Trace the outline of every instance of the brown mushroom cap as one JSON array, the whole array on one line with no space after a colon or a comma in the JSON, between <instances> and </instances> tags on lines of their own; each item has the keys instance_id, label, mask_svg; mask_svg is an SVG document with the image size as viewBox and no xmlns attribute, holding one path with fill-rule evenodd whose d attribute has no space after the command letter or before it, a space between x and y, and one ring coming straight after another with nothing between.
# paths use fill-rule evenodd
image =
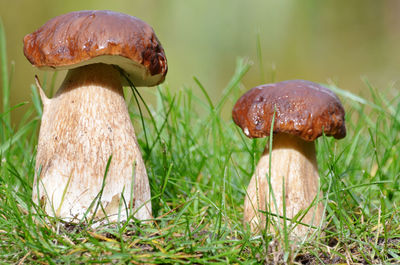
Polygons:
<instances>
[{"instance_id":1,"label":"brown mushroom cap","mask_svg":"<svg viewBox=\"0 0 400 265\"><path fill-rule=\"evenodd\" d=\"M267 137L270 133L271 123L275 107L276 109L275 120L273 130L274 133L286 133L298 136L307 141L313 141L324 133L328 136L332 136L338 139L344 138L346 134L345 121L344 116L345 112L339 99L332 91L325 87L309 81L301 80L290 80L272 84L268 84L255 87L248 91L238 100L233 109L232 114L234 122L241 127L244 133L251 138Z\"/></svg>"},{"instance_id":2,"label":"brown mushroom cap","mask_svg":"<svg viewBox=\"0 0 400 265\"><path fill-rule=\"evenodd\" d=\"M24 37L24 54L33 65L41 69L69 69L93 63L104 63L117 65L127 72L132 82L138 86L151 86L161 83L164 79L167 72L167 63L164 51L152 28L140 19L125 14L109 11L100 10L96 11L81 11L68 13L51 19L36 31Z\"/></svg>"}]
</instances>

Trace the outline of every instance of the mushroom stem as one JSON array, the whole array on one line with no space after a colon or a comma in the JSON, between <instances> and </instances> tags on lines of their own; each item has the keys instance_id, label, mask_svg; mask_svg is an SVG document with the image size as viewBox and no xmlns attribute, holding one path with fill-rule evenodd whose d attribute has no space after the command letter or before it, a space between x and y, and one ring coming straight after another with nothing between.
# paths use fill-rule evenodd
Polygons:
<instances>
[{"instance_id":1,"label":"mushroom stem","mask_svg":"<svg viewBox=\"0 0 400 265\"><path fill-rule=\"evenodd\" d=\"M319 193L319 177L316 159L314 142L305 141L298 137L282 133L274 135L271 156L267 145L248 187L244 207L244 220L245 224L250 223L251 229L256 232L264 228L266 221L266 214L259 211L265 211L282 216L284 216L283 200L285 200L286 208L286 218L290 219L294 217L301 211L305 211L311 204L316 203L308 211L302 219L298 217L297 221L310 225L317 226L321 223L323 216L323 207L321 203L318 203L318 194L322 198L322 192ZM298 224L293 230L292 235L299 237L304 237L311 229L307 226ZM270 193L268 178L270 160L271 158L271 173L270 182L273 192ZM279 218L281 225L283 222L283 218ZM276 222L279 219L273 218Z\"/></svg>"},{"instance_id":2,"label":"mushroom stem","mask_svg":"<svg viewBox=\"0 0 400 265\"><path fill-rule=\"evenodd\" d=\"M36 165L36 171L33 192L33 200L41 205L49 215L55 216L71 221L83 218L88 210L87 217L101 218L107 215L110 221L115 221L120 214L120 220L126 219L130 209L135 213L135 217L142 220L151 218L150 190L146 171L126 105L124 100L119 71L113 65L99 64L93 64L70 70L54 98L48 100L44 107L39 137ZM111 158L110 167L106 165ZM98 202L102 205L95 207Z\"/></svg>"}]
</instances>

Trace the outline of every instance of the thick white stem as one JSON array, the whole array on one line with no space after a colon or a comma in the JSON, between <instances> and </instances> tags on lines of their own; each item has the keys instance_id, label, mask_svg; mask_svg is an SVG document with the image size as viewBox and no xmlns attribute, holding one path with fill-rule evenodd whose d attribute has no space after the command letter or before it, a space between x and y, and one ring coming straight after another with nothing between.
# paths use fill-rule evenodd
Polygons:
<instances>
[{"instance_id":1,"label":"thick white stem","mask_svg":"<svg viewBox=\"0 0 400 265\"><path fill-rule=\"evenodd\" d=\"M251 180L247 190L244 207L244 220L245 224L250 224L252 231L259 231L265 227L266 217L264 213L258 211L266 211L283 216L284 211L283 203L285 199L286 209L286 218L294 218L300 211L304 211L313 203L314 199L318 202L319 198L322 197L322 192L319 192L319 177L316 159L314 142L307 142L298 137L285 134L274 135L272 151L270 158L268 146L265 150L256 168L256 171ZM301 220L302 223L317 226L321 223L323 216L323 207L321 203L316 203ZM305 236L310 230L309 226L297 225L294 229L292 235L299 237ZM270 183L273 193L268 191L270 190L268 180L270 159L271 161L271 172ZM284 223L282 218L271 218L275 220L280 220L280 225ZM293 224L288 220L288 226Z\"/></svg>"},{"instance_id":2,"label":"thick white stem","mask_svg":"<svg viewBox=\"0 0 400 265\"><path fill-rule=\"evenodd\" d=\"M94 64L74 69L69 71L63 83L54 98L48 99L41 94L44 106L39 138L36 165L36 172L33 190L33 200L41 204L49 215L61 217L66 220L76 220L82 218L91 205L93 206L89 211L87 217L95 216L100 219L105 213L111 222L117 220L119 212L122 220L127 218L126 210L132 208L136 218L143 220L151 218L150 190L146 171L124 99L118 70L111 65L101 64ZM104 185L100 201L102 205L94 212L97 202L96 198ZM107 171L107 164L111 156L111 162ZM103 184L103 180L106 170L107 174Z\"/></svg>"}]
</instances>

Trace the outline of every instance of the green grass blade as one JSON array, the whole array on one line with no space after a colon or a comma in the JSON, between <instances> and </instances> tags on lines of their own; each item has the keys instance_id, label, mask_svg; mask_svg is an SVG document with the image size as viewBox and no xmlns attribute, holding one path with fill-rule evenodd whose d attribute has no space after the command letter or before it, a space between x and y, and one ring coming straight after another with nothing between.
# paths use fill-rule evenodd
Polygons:
<instances>
[{"instance_id":1,"label":"green grass blade","mask_svg":"<svg viewBox=\"0 0 400 265\"><path fill-rule=\"evenodd\" d=\"M0 18L0 62L1 72L2 84L3 108L3 112L8 114L4 114L3 120L6 128L11 126L11 117L9 111L8 113L9 107L10 94L9 79L8 68L7 66L8 62L7 57L6 40L4 28L3 23L1 17ZM8 131L3 129L2 131L3 137L3 141L7 139L8 133Z\"/></svg>"}]
</instances>

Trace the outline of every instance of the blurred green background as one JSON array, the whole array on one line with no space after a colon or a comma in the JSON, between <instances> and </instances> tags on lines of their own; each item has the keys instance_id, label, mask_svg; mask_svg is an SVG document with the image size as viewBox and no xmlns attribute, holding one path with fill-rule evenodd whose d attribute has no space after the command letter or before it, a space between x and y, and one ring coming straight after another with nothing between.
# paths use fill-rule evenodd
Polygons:
<instances>
[{"instance_id":1,"label":"blurred green background","mask_svg":"<svg viewBox=\"0 0 400 265\"><path fill-rule=\"evenodd\" d=\"M11 105L30 100L30 86L34 81L34 74L38 74L43 78L47 77L44 73L32 67L23 54L22 40L25 35L35 30L51 18L68 12L87 9L107 9L121 12L136 16L152 25L166 52L169 66L169 70L166 82L175 90L189 85L201 94L193 80L193 76L197 77L209 92L214 101L218 100L224 87L234 73L236 58L245 56L254 64L243 80L244 86L248 89L261 83L301 78L317 82L325 82L332 78L341 88L358 93L367 89L362 80L363 75L375 86L385 88L395 83L398 79L400 36L400 0L354 0L350 1L340 0L212 0L191 1L187 0L113 0L70 0L66 1L44 0L39 1L27 0L0 0L0 15L6 30L9 70L14 63L15 71L12 78L11 97ZM15 120L27 109L27 105L12 112ZM259 60L257 45L258 35L262 59ZM60 72L57 82L59 85L64 74Z\"/></svg>"}]
</instances>

